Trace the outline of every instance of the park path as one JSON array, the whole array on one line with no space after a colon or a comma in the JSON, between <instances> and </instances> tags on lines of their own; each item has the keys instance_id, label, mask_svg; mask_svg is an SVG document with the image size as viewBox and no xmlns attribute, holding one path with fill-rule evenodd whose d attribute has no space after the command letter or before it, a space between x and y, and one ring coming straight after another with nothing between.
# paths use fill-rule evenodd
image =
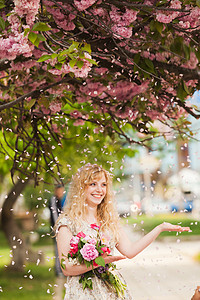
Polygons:
<instances>
[{"instance_id":1,"label":"park path","mask_svg":"<svg viewBox=\"0 0 200 300\"><path fill-rule=\"evenodd\" d=\"M170 240L161 241L156 241L137 256L131 260L124 260L117 263L118 266L126 281L134 300L190 300L197 285L200 285L200 265L194 261L194 257L200 250L200 237L198 241L184 241L178 236L174 241ZM133 240L139 238L127 227L128 234Z\"/></svg>"}]
</instances>

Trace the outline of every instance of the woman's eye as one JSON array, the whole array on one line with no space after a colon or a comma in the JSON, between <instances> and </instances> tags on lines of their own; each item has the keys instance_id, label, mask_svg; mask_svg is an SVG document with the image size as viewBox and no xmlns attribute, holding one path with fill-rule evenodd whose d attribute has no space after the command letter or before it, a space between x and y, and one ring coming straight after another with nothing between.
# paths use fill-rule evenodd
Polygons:
<instances>
[{"instance_id":1,"label":"woman's eye","mask_svg":"<svg viewBox=\"0 0 200 300\"><path fill-rule=\"evenodd\" d=\"M101 185L104 187L108 185L105 183Z\"/></svg>"},{"instance_id":2,"label":"woman's eye","mask_svg":"<svg viewBox=\"0 0 200 300\"><path fill-rule=\"evenodd\" d=\"M95 183L91 183L90 186L95 186Z\"/></svg>"}]
</instances>

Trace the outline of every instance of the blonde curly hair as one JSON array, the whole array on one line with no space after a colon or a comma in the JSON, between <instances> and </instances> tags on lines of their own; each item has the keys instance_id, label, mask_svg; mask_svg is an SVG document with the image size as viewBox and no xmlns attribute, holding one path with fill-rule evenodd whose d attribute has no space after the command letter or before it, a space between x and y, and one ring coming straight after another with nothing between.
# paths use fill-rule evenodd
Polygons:
<instances>
[{"instance_id":1,"label":"blonde curly hair","mask_svg":"<svg viewBox=\"0 0 200 300\"><path fill-rule=\"evenodd\" d=\"M79 171L72 177L72 179L67 197L67 204L64 210L64 214L66 215L73 221L80 224L81 220L85 220L87 209L85 191L86 187L90 184L95 180L99 180L104 173L106 180L106 195L102 201L97 208L97 220L101 225L101 230L111 231L116 242L118 241L119 218L114 201L113 197L112 188L112 182L110 174L104 169L100 166L96 164L87 164L77 170Z\"/></svg>"}]
</instances>

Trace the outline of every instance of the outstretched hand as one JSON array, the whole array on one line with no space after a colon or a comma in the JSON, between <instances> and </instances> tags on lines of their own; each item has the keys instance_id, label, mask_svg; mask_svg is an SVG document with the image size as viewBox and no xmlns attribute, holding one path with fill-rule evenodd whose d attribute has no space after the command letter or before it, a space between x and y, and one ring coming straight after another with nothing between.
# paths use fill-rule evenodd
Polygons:
<instances>
[{"instance_id":1,"label":"outstretched hand","mask_svg":"<svg viewBox=\"0 0 200 300\"><path fill-rule=\"evenodd\" d=\"M182 232L186 231L191 232L191 231L190 227L183 227L179 225L174 225L170 223L165 222L159 225L160 227L162 232L165 231L173 231Z\"/></svg>"}]
</instances>

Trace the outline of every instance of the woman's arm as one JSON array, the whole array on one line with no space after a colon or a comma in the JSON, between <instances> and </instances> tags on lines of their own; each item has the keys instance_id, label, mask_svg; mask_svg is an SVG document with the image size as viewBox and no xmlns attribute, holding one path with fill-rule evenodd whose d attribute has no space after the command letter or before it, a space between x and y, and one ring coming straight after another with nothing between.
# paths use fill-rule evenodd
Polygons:
<instances>
[{"instance_id":1,"label":"woman's arm","mask_svg":"<svg viewBox=\"0 0 200 300\"><path fill-rule=\"evenodd\" d=\"M88 268L84 265L86 264L76 265L71 265L68 261L67 256L70 249L70 241L72 237L72 233L71 232L68 228L67 226L61 226L59 229L57 236L57 244L60 262L64 257L65 261L65 269L61 268L64 275L67 276L74 276L82 274L91 270L92 271L92 266L88 267ZM120 260L125 258L127 257L119 255L117 256L109 256L105 254L103 256L105 263L109 263ZM98 266L94 267L93 268L97 268Z\"/></svg>"},{"instance_id":2,"label":"woman's arm","mask_svg":"<svg viewBox=\"0 0 200 300\"><path fill-rule=\"evenodd\" d=\"M156 239L161 232L166 231L178 231L176 232L190 231L190 227L182 227L177 225L173 225L165 222L157 226L151 231L139 240L135 242L131 242L130 240L122 228L120 228L120 238L118 243L116 247L120 253L130 259L134 257L142 251Z\"/></svg>"}]
</instances>

